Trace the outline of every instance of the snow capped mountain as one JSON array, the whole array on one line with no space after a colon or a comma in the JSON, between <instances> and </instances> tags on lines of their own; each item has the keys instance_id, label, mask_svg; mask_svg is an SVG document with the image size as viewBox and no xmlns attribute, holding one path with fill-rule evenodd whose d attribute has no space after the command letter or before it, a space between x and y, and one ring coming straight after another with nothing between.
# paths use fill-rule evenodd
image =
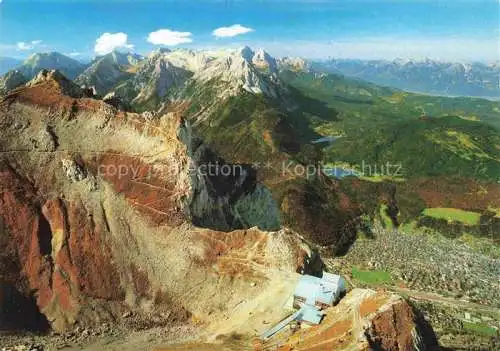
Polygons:
<instances>
[{"instance_id":1,"label":"snow capped mountain","mask_svg":"<svg viewBox=\"0 0 500 351\"><path fill-rule=\"evenodd\" d=\"M275 58L270 55L265 51L263 49L259 49L255 54L252 59L252 63L257 67L261 69L266 69L270 71L271 72L276 72L277 70L277 62Z\"/></svg>"},{"instance_id":2,"label":"snow capped mountain","mask_svg":"<svg viewBox=\"0 0 500 351\"><path fill-rule=\"evenodd\" d=\"M214 50L198 51L181 49L162 52L156 52L151 55L149 60L163 60L167 61L174 67L180 68L192 74L192 79L200 83L206 83L212 81L217 81L225 85L225 89L221 90L221 95L234 95L239 89L243 89L249 92L260 94L261 93L273 95L274 92L267 82L265 77L259 70L256 63L259 57L263 57L268 62L270 67L276 66L274 58L262 51L260 55L247 46L237 50Z\"/></svg>"},{"instance_id":3,"label":"snow capped mountain","mask_svg":"<svg viewBox=\"0 0 500 351\"><path fill-rule=\"evenodd\" d=\"M178 49L174 50L164 49L155 50L145 59L134 66L133 73L130 69L124 73L122 67L113 66L115 70L103 71L104 77L111 77L115 83L112 89L108 83L106 93L113 91L120 97L133 103L132 105L152 108L157 107L162 101L182 98L182 91L188 87L202 91L210 90L216 92L215 97L222 99L239 94L242 90L255 94L264 94L272 97L276 96L276 87L277 78L274 73L277 67L276 60L262 50L256 53L247 46L240 49L214 50L198 50ZM98 75L95 69L95 63L88 71ZM78 82L85 84L85 80L79 77ZM123 78L121 74L129 74ZM95 84L96 80L91 81Z\"/></svg>"},{"instance_id":4,"label":"snow capped mountain","mask_svg":"<svg viewBox=\"0 0 500 351\"><path fill-rule=\"evenodd\" d=\"M291 57L284 57L277 60L277 64L280 69L289 69L295 71L306 71L310 69L310 63L304 59L303 58Z\"/></svg>"},{"instance_id":5,"label":"snow capped mountain","mask_svg":"<svg viewBox=\"0 0 500 351\"><path fill-rule=\"evenodd\" d=\"M214 55L208 52L204 51L197 51L186 49L178 49L176 50L160 51L154 52L152 56L150 56L153 60L164 59L172 64L173 66L178 67L190 72L194 73L203 70L206 66L209 61L213 59Z\"/></svg>"},{"instance_id":6,"label":"snow capped mountain","mask_svg":"<svg viewBox=\"0 0 500 351\"><path fill-rule=\"evenodd\" d=\"M252 61L256 54L248 47L246 46L241 49L236 51L229 51L217 57L213 56L206 64L203 70L198 70L192 78L204 83L215 80L225 84L225 89L220 91L220 96L235 95L241 89L251 93L260 94L264 94L270 96L276 96L276 92L267 76L260 71Z\"/></svg>"}]
</instances>

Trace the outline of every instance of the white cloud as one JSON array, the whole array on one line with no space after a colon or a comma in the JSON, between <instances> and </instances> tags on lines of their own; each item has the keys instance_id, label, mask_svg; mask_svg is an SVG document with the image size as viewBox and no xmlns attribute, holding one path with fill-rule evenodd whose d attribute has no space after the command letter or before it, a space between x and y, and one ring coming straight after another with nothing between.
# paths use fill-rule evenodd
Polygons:
<instances>
[{"instance_id":1,"label":"white cloud","mask_svg":"<svg viewBox=\"0 0 500 351\"><path fill-rule=\"evenodd\" d=\"M18 42L16 45L17 49L23 51L33 50L34 49L42 43L42 41L40 40L34 40L30 42Z\"/></svg>"},{"instance_id":2,"label":"white cloud","mask_svg":"<svg viewBox=\"0 0 500 351\"><path fill-rule=\"evenodd\" d=\"M161 29L154 32L149 33L147 41L155 45L162 45L173 46L178 45L184 43L190 43L194 40L191 39L192 33L190 32L182 32L174 31L167 29Z\"/></svg>"},{"instance_id":3,"label":"white cloud","mask_svg":"<svg viewBox=\"0 0 500 351\"><path fill-rule=\"evenodd\" d=\"M66 55L71 57L75 57L82 56L82 53L78 52L70 52L72 53L67 53Z\"/></svg>"},{"instance_id":4,"label":"white cloud","mask_svg":"<svg viewBox=\"0 0 500 351\"><path fill-rule=\"evenodd\" d=\"M254 31L254 29L246 27L243 26L239 24L235 24L228 27L221 27L214 30L213 29L212 35L213 35L218 38L228 37L232 37Z\"/></svg>"},{"instance_id":5,"label":"white cloud","mask_svg":"<svg viewBox=\"0 0 500 351\"><path fill-rule=\"evenodd\" d=\"M104 55L109 53L116 49L122 48L131 49L135 46L128 43L128 35L122 32L118 33L105 33L100 36L96 41L94 51L99 55Z\"/></svg>"}]
</instances>

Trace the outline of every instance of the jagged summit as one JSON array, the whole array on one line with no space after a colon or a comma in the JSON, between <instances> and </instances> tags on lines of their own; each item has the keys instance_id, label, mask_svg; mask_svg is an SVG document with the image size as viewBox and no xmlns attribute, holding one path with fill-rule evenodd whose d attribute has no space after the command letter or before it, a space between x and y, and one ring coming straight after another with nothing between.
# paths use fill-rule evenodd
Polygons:
<instances>
[{"instance_id":1,"label":"jagged summit","mask_svg":"<svg viewBox=\"0 0 500 351\"><path fill-rule=\"evenodd\" d=\"M76 79L77 84L89 87L94 86L101 97L114 91L118 97L129 102L139 110L158 108L162 103L173 100L189 98L189 92L184 96L186 87L196 87L194 91L199 90L204 91L215 90L217 98L224 98L237 95L241 90L256 94L262 94L273 97L277 94L275 85L277 80L276 76L271 76L276 70L276 61L262 49L257 53L247 46L239 49L211 50L195 50L179 48L171 50L162 48L154 51L146 58L139 61L135 64L127 57L120 53L111 53L94 62L87 70Z\"/></svg>"},{"instance_id":2,"label":"jagged summit","mask_svg":"<svg viewBox=\"0 0 500 351\"><path fill-rule=\"evenodd\" d=\"M269 54L263 49L259 49L254 55L252 59L253 64L257 66L258 68L267 69L271 72L276 72L277 68L277 63L276 59Z\"/></svg>"},{"instance_id":3,"label":"jagged summit","mask_svg":"<svg viewBox=\"0 0 500 351\"><path fill-rule=\"evenodd\" d=\"M285 57L278 59L278 66L281 68L290 69L296 71L300 71L309 70L310 66L310 64L305 59L297 57Z\"/></svg>"},{"instance_id":4,"label":"jagged summit","mask_svg":"<svg viewBox=\"0 0 500 351\"><path fill-rule=\"evenodd\" d=\"M60 91L61 94L70 96L75 98L79 98L85 95L83 90L77 85L67 78L60 72L57 70L46 70L44 69L39 72L36 77L35 77L27 83L26 82L26 87L31 87L46 83L53 86Z\"/></svg>"},{"instance_id":5,"label":"jagged summit","mask_svg":"<svg viewBox=\"0 0 500 351\"><path fill-rule=\"evenodd\" d=\"M158 53L150 57L142 64L138 66L136 74L129 80L120 85L117 89L120 96L130 96L132 103L142 105L148 106L163 98L167 95L169 88L181 87L191 74L185 69L172 63L165 55L165 53Z\"/></svg>"},{"instance_id":6,"label":"jagged summit","mask_svg":"<svg viewBox=\"0 0 500 351\"><path fill-rule=\"evenodd\" d=\"M255 54L253 50L248 46L245 46L240 49L239 49L238 53L246 60L250 62L251 62Z\"/></svg>"},{"instance_id":7,"label":"jagged summit","mask_svg":"<svg viewBox=\"0 0 500 351\"><path fill-rule=\"evenodd\" d=\"M104 55L110 58L111 60L117 64L122 65L135 65L137 64L145 58L143 56L133 52L123 52L115 50L107 55Z\"/></svg>"},{"instance_id":8,"label":"jagged summit","mask_svg":"<svg viewBox=\"0 0 500 351\"><path fill-rule=\"evenodd\" d=\"M226 55L212 58L207 64L205 69L201 71L195 72L194 78L203 82L207 82L216 79L226 83L226 88L221 95L235 95L239 89L243 89L250 93L261 94L272 96L277 94L266 77L258 69L253 63L253 58L255 53L247 46L235 52L228 51Z\"/></svg>"},{"instance_id":9,"label":"jagged summit","mask_svg":"<svg viewBox=\"0 0 500 351\"><path fill-rule=\"evenodd\" d=\"M148 55L150 57L158 54L162 54L171 52L172 50L168 48L161 47L154 50Z\"/></svg>"}]
</instances>

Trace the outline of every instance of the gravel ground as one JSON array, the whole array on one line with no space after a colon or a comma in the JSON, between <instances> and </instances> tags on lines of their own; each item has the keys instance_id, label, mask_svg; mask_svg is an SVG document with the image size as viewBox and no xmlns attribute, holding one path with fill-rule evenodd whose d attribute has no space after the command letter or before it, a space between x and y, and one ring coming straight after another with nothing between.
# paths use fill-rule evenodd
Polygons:
<instances>
[{"instance_id":1,"label":"gravel ground","mask_svg":"<svg viewBox=\"0 0 500 351\"><path fill-rule=\"evenodd\" d=\"M25 333L18 334L14 333L0 333L0 351L42 351L65 350L87 350L91 351L112 350L128 351L151 350L159 346L176 342L182 342L189 341L196 337L199 333L196 327L189 325L180 325L168 327L154 327L146 329L141 328L137 329L122 325L112 325L104 324L94 328L87 328L77 327L72 331L62 334L52 332L51 334L44 335Z\"/></svg>"}]
</instances>

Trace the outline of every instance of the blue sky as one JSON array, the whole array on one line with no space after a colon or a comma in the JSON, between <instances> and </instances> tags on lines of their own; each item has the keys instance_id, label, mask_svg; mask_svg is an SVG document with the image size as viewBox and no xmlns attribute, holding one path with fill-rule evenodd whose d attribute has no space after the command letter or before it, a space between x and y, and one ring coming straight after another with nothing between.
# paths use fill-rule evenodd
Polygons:
<instances>
[{"instance_id":1,"label":"blue sky","mask_svg":"<svg viewBox=\"0 0 500 351\"><path fill-rule=\"evenodd\" d=\"M255 47L262 47L277 56L301 56L311 58L344 57L365 58L427 57L446 60L469 60L490 61L499 59L499 0L443 0L427 1L395 0L391 1L359 0L253 0L249 1L227 0L198 1L176 0L0 0L0 56L25 57L36 51L59 51L81 59L87 59L115 47L128 48L144 55L158 46L176 46L196 48L235 47L245 44ZM100 46L95 44L100 37Z\"/></svg>"}]
</instances>

